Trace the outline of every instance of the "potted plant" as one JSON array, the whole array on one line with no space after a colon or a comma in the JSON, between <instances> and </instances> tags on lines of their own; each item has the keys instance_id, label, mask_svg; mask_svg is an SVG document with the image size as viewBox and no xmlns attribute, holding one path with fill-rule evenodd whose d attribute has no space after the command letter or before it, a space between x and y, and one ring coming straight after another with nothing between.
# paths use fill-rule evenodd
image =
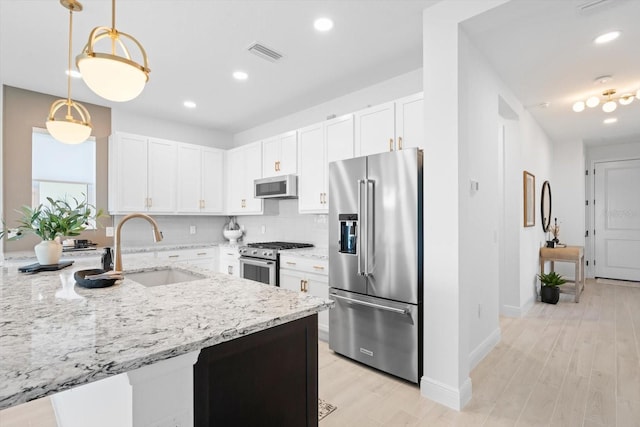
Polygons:
<instances>
[{"instance_id":1,"label":"potted plant","mask_svg":"<svg viewBox=\"0 0 640 427\"><path fill-rule=\"evenodd\" d=\"M71 203L66 200L54 200L48 196L46 204L41 204L34 208L27 206L15 210L22 214L15 228L7 229L3 222L3 228L0 232L0 238L7 236L9 240L17 240L28 234L34 234L42 238L42 242L34 247L38 262L42 265L58 264L62 253L61 237L76 236L86 229L90 222L104 215L101 209L97 210L85 200L79 202L75 197Z\"/></svg>"},{"instance_id":2,"label":"potted plant","mask_svg":"<svg viewBox=\"0 0 640 427\"><path fill-rule=\"evenodd\" d=\"M537 275L541 282L541 286L540 293L542 302L553 304L557 304L559 297L560 291L559 286L563 285L566 281L563 277L554 271L547 273L542 273Z\"/></svg>"}]
</instances>

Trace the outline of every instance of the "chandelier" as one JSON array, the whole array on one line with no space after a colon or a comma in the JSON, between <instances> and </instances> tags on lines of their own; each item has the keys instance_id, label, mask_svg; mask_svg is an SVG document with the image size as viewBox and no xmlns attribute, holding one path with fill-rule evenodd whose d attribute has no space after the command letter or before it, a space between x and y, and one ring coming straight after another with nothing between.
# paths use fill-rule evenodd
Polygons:
<instances>
[{"instance_id":1,"label":"chandelier","mask_svg":"<svg viewBox=\"0 0 640 427\"><path fill-rule=\"evenodd\" d=\"M76 63L83 79L90 89L98 95L108 100L120 102L128 101L138 96L142 91L149 78L148 58L142 45L131 35L118 31L115 27L115 0L112 0L112 27L96 27L90 33L88 42L81 53L76 58ZM96 52L95 47L96 43L107 38L110 43L109 53ZM138 49L142 60L142 64L135 62L132 58L127 44Z\"/></svg>"},{"instance_id":2,"label":"chandelier","mask_svg":"<svg viewBox=\"0 0 640 427\"><path fill-rule=\"evenodd\" d=\"M49 133L58 141L69 144L78 144L84 142L88 138L91 133L92 129L90 114L84 106L71 100L71 67L73 11L82 11L82 5L78 2L74 0L60 0L61 5L69 10L69 30L68 57L67 98L57 100L51 105L48 118L46 122L46 127ZM64 107L66 107L66 115L62 118L55 118L56 114ZM72 109L78 114L79 119L74 118Z\"/></svg>"},{"instance_id":3,"label":"chandelier","mask_svg":"<svg viewBox=\"0 0 640 427\"><path fill-rule=\"evenodd\" d=\"M572 107L573 111L578 112L584 111L586 107L594 108L601 104L602 104L602 110L607 113L611 113L617 109L618 104L624 106L631 104L634 100L636 98L640 100L640 88L635 93L631 92L626 92L618 96L616 89L608 89L602 92L602 99L598 96L593 96L585 100L581 100L574 103Z\"/></svg>"}]
</instances>

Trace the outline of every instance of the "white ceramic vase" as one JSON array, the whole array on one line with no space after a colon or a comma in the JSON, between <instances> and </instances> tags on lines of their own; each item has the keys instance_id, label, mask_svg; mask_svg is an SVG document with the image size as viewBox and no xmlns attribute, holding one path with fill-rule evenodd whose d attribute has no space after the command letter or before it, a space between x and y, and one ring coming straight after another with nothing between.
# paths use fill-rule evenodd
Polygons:
<instances>
[{"instance_id":1,"label":"white ceramic vase","mask_svg":"<svg viewBox=\"0 0 640 427\"><path fill-rule=\"evenodd\" d=\"M34 248L37 260L40 265L51 265L58 264L62 254L62 245L58 242L54 240L43 240L41 243L37 244Z\"/></svg>"}]
</instances>

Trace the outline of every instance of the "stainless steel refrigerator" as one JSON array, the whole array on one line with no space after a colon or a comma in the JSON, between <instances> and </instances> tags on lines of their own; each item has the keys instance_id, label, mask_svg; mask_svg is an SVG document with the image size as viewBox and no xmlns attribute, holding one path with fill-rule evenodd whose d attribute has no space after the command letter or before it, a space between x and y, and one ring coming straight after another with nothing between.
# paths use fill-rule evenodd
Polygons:
<instances>
[{"instance_id":1,"label":"stainless steel refrigerator","mask_svg":"<svg viewBox=\"0 0 640 427\"><path fill-rule=\"evenodd\" d=\"M422 374L423 221L423 188L422 151L414 148L334 162L329 165L329 298L335 301L335 307L330 310L329 346L333 351L417 384Z\"/></svg>"}]
</instances>

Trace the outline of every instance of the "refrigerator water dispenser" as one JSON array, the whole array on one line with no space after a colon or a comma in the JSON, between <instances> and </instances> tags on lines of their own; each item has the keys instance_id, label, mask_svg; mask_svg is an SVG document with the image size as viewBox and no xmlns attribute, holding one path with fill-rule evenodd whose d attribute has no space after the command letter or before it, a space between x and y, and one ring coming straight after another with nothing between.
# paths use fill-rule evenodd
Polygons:
<instances>
[{"instance_id":1,"label":"refrigerator water dispenser","mask_svg":"<svg viewBox=\"0 0 640 427\"><path fill-rule=\"evenodd\" d=\"M340 233L339 252L353 255L357 254L357 228L358 218L357 214L339 214Z\"/></svg>"}]
</instances>

